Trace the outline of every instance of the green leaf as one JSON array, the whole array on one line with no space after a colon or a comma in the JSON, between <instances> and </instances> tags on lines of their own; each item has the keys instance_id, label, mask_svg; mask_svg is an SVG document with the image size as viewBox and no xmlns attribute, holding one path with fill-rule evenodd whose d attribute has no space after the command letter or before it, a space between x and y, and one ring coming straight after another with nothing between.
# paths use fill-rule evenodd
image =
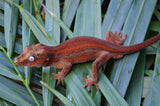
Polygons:
<instances>
[{"instance_id":1,"label":"green leaf","mask_svg":"<svg viewBox=\"0 0 160 106\"><path fill-rule=\"evenodd\" d=\"M99 75L100 79L99 77L99 82L98 83L103 94L110 105L115 106L119 106L117 105L122 106L129 106L127 103L119 93L114 87L110 81L109 81L107 77L105 77L105 76L101 71Z\"/></svg>"},{"instance_id":2,"label":"green leaf","mask_svg":"<svg viewBox=\"0 0 160 106\"><path fill-rule=\"evenodd\" d=\"M55 42L51 37L46 31L40 23L27 11L21 7L19 7L19 9L24 19L30 28L33 32L36 37L39 41L41 43L51 45L55 45L56 43Z\"/></svg>"},{"instance_id":3,"label":"green leaf","mask_svg":"<svg viewBox=\"0 0 160 106\"><path fill-rule=\"evenodd\" d=\"M127 14L126 20L124 24L123 31L124 34L128 34L128 37L124 44L125 45L131 45L136 44L143 41L148 27L150 22L151 17L153 13L154 8L156 3L156 0L151 1L147 0L137 0L139 1L134 1L129 9L128 16ZM122 96L124 96L128 87L129 82L135 66L138 56L139 53L135 53L126 56L119 60L116 60L116 62L113 68L112 72L111 79L113 83L118 90Z\"/></svg>"},{"instance_id":4,"label":"green leaf","mask_svg":"<svg viewBox=\"0 0 160 106\"><path fill-rule=\"evenodd\" d=\"M79 5L80 0L65 0L64 7L63 8L62 19L66 25L66 26L71 27L71 25L73 21L74 17L76 13L76 11ZM64 37L61 38L63 42L66 38L67 34L66 33L62 33L62 36Z\"/></svg>"},{"instance_id":5,"label":"green leaf","mask_svg":"<svg viewBox=\"0 0 160 106\"><path fill-rule=\"evenodd\" d=\"M70 27L74 17L76 13L76 11L78 7L80 0L65 0L65 5L64 3L62 18L65 23L68 27Z\"/></svg>"},{"instance_id":6,"label":"green leaf","mask_svg":"<svg viewBox=\"0 0 160 106\"><path fill-rule=\"evenodd\" d=\"M5 85L0 82L0 97L9 101L17 105L19 105L23 106L21 105L26 106L30 106L33 104L31 104L22 97L17 93L15 92L11 89Z\"/></svg>"},{"instance_id":7,"label":"green leaf","mask_svg":"<svg viewBox=\"0 0 160 106\"><path fill-rule=\"evenodd\" d=\"M3 26L4 28L4 14L0 13L0 26Z\"/></svg>"},{"instance_id":8,"label":"green leaf","mask_svg":"<svg viewBox=\"0 0 160 106\"><path fill-rule=\"evenodd\" d=\"M81 2L79 8L78 7L75 23L74 32L76 36L81 36L83 35L88 36L92 36L96 37L101 38L101 13L100 0L89 0L85 1L85 0Z\"/></svg>"},{"instance_id":9,"label":"green leaf","mask_svg":"<svg viewBox=\"0 0 160 106\"><path fill-rule=\"evenodd\" d=\"M148 92L145 100L143 105L145 106L149 106L153 105L158 106L159 104L160 92L159 87L160 89L160 55L159 57L160 53L160 41L159 44L157 48L158 48L157 51L156 62L155 60L154 74L152 78L152 79Z\"/></svg>"},{"instance_id":10,"label":"green leaf","mask_svg":"<svg viewBox=\"0 0 160 106\"><path fill-rule=\"evenodd\" d=\"M27 45L31 45L34 44L35 40L34 36L31 30L23 18L22 23L22 38L23 42L22 40L23 44L23 50ZM24 67L25 75L25 80L27 84L30 84L30 81L32 72L30 67ZM26 1L27 0L23 1L23 5L24 9L28 10L32 15L32 7L33 5L32 0L28 0Z\"/></svg>"},{"instance_id":11,"label":"green leaf","mask_svg":"<svg viewBox=\"0 0 160 106\"><path fill-rule=\"evenodd\" d=\"M60 27L61 25L61 27L67 35L70 39L71 38L75 36L74 35L70 29L66 26L64 22L57 17L54 13L47 8L46 8L44 4L41 4L46 11L50 14L57 23Z\"/></svg>"},{"instance_id":12,"label":"green leaf","mask_svg":"<svg viewBox=\"0 0 160 106\"><path fill-rule=\"evenodd\" d=\"M67 89L70 94L67 95L70 95L69 99L73 99L76 105L79 106L86 106L84 105L92 106L96 106L95 102L94 102L90 96L83 87L83 86L76 74L76 73L73 72L75 71L71 71L65 78L65 82L67 86Z\"/></svg>"},{"instance_id":13,"label":"green leaf","mask_svg":"<svg viewBox=\"0 0 160 106\"><path fill-rule=\"evenodd\" d=\"M0 99L0 105L3 106L13 106L15 105L11 103L2 99Z\"/></svg>"},{"instance_id":14,"label":"green leaf","mask_svg":"<svg viewBox=\"0 0 160 106\"><path fill-rule=\"evenodd\" d=\"M4 0L0 0L0 9L3 9L4 11Z\"/></svg>"},{"instance_id":15,"label":"green leaf","mask_svg":"<svg viewBox=\"0 0 160 106\"><path fill-rule=\"evenodd\" d=\"M15 6L11 4L5 3L4 12L4 21L5 27L4 25L5 29L5 38L7 49L8 56L10 56L11 58L13 50L14 49L14 45L16 34L17 27L18 15L18 10ZM14 0L12 1L18 4L19 2L19 0Z\"/></svg>"},{"instance_id":16,"label":"green leaf","mask_svg":"<svg viewBox=\"0 0 160 106\"><path fill-rule=\"evenodd\" d=\"M67 106L74 106L69 100L57 91L49 86L45 83L42 81L40 81L41 83L42 84L54 94Z\"/></svg>"},{"instance_id":17,"label":"green leaf","mask_svg":"<svg viewBox=\"0 0 160 106\"><path fill-rule=\"evenodd\" d=\"M104 18L102 28L102 33L103 39L104 39L107 32L107 31L111 31L116 32L114 31L120 32L121 28L123 27L124 21L125 21L128 14L128 12L134 0L112 0L109 4L109 6Z\"/></svg>"},{"instance_id":18,"label":"green leaf","mask_svg":"<svg viewBox=\"0 0 160 106\"><path fill-rule=\"evenodd\" d=\"M125 97L127 102L130 106L139 106L141 105L141 101L143 86L144 75L145 63L145 53L143 52L141 52L140 57L137 62L136 65L136 66L133 73L132 78L130 83Z\"/></svg>"},{"instance_id":19,"label":"green leaf","mask_svg":"<svg viewBox=\"0 0 160 106\"><path fill-rule=\"evenodd\" d=\"M43 0L33 0L33 4L35 9L35 12L38 14L35 14L35 16L38 22L43 26L44 26L44 20L42 18L40 13L38 12L40 12L39 9L40 11L39 4L43 2Z\"/></svg>"},{"instance_id":20,"label":"green leaf","mask_svg":"<svg viewBox=\"0 0 160 106\"><path fill-rule=\"evenodd\" d=\"M3 54L0 50L0 56L1 54L0 61L0 74L15 80L20 80L20 78L16 75L18 74L14 73L13 69L11 69L8 65L8 60L4 54L4 52ZM2 65L2 63L3 63L3 64Z\"/></svg>"},{"instance_id":21,"label":"green leaf","mask_svg":"<svg viewBox=\"0 0 160 106\"><path fill-rule=\"evenodd\" d=\"M22 86L18 84L13 81L2 76L0 76L0 86L1 84L0 89L0 97L13 103L17 105L21 105L20 104L23 106L24 105L35 105L35 102L34 101L28 92L25 88L25 87ZM42 97L40 95L36 94L35 94L41 104L42 104Z\"/></svg>"},{"instance_id":22,"label":"green leaf","mask_svg":"<svg viewBox=\"0 0 160 106\"><path fill-rule=\"evenodd\" d=\"M46 30L50 35L56 42L56 44L59 44L60 42L60 27L50 14L47 12L46 13L45 28ZM60 12L59 1L47 0L46 3L46 7L50 10L59 18L60 18Z\"/></svg>"},{"instance_id":23,"label":"green leaf","mask_svg":"<svg viewBox=\"0 0 160 106\"><path fill-rule=\"evenodd\" d=\"M47 11L46 13L45 28L46 30L56 42L56 44L59 44L60 42L60 27L50 14ZM50 80L51 75L53 78L52 73L56 73L56 69L55 68L47 67L43 67L42 70L42 80L46 83L51 87L54 88L55 86L55 81ZM55 13L55 14L59 19L60 15L60 12L59 1L55 0L54 1L52 0L47 0L46 3L46 7L54 13ZM53 95L47 88L43 86L42 88L43 90L43 95L44 105L47 106L51 106L52 104L53 99Z\"/></svg>"},{"instance_id":24,"label":"green leaf","mask_svg":"<svg viewBox=\"0 0 160 106\"><path fill-rule=\"evenodd\" d=\"M14 52L18 53L18 54L22 53L22 44L20 42L16 41L15 43ZM4 34L0 32L0 45L4 47L6 47Z\"/></svg>"},{"instance_id":25,"label":"green leaf","mask_svg":"<svg viewBox=\"0 0 160 106\"><path fill-rule=\"evenodd\" d=\"M46 83L51 87L54 88L55 86L55 82L57 82L50 79L52 76L53 78L52 73L56 73L56 70L54 68L48 67L43 67L42 70L42 80ZM53 94L45 87L43 85L42 89L43 97L44 105L47 106L49 105L50 106L52 105L53 98Z\"/></svg>"},{"instance_id":26,"label":"green leaf","mask_svg":"<svg viewBox=\"0 0 160 106\"><path fill-rule=\"evenodd\" d=\"M152 21L149 27L150 30L158 32L160 31L160 21Z\"/></svg>"}]
</instances>

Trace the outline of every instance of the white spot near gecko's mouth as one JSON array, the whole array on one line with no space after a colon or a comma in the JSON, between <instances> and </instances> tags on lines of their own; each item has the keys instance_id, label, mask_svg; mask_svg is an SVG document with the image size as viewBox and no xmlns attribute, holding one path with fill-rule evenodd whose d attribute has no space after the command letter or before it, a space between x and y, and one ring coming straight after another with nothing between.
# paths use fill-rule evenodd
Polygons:
<instances>
[{"instance_id":1,"label":"white spot near gecko's mouth","mask_svg":"<svg viewBox=\"0 0 160 106\"><path fill-rule=\"evenodd\" d=\"M18 64L18 59L16 58L15 57L14 62L17 66Z\"/></svg>"}]
</instances>

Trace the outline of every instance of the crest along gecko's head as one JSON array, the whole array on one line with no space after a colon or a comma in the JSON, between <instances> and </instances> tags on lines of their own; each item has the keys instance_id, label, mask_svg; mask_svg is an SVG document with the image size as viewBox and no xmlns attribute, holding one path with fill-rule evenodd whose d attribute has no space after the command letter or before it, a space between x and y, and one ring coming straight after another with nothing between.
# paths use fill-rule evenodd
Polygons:
<instances>
[{"instance_id":1,"label":"crest along gecko's head","mask_svg":"<svg viewBox=\"0 0 160 106\"><path fill-rule=\"evenodd\" d=\"M49 62L49 57L47 56L46 49L47 46L46 46L42 44L35 44L37 45L27 46L26 46L22 54L16 58L15 58L14 62L16 65L23 66L35 66L39 67L43 66L47 66Z\"/></svg>"}]
</instances>

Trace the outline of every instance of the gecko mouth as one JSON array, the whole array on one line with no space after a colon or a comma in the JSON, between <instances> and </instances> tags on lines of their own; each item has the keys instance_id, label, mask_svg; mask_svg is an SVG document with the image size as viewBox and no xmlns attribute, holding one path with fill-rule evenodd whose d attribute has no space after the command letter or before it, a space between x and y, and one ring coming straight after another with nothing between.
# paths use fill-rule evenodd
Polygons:
<instances>
[{"instance_id":1,"label":"gecko mouth","mask_svg":"<svg viewBox=\"0 0 160 106\"><path fill-rule=\"evenodd\" d=\"M24 63L23 62L19 62L18 58L15 58L14 61L15 65L24 66Z\"/></svg>"}]
</instances>

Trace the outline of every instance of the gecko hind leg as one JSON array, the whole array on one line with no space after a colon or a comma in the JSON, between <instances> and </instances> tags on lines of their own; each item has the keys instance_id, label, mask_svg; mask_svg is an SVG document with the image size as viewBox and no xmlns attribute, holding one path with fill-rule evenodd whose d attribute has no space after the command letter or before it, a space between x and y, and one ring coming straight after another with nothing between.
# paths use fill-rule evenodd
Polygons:
<instances>
[{"instance_id":1,"label":"gecko hind leg","mask_svg":"<svg viewBox=\"0 0 160 106\"><path fill-rule=\"evenodd\" d=\"M127 33L123 39L122 38L122 31L120 31L120 35L117 34L117 32L114 33L110 31L108 31L106 35L105 40L112 43L121 44L119 45L123 44L123 43L126 39L127 37Z\"/></svg>"},{"instance_id":2,"label":"gecko hind leg","mask_svg":"<svg viewBox=\"0 0 160 106\"><path fill-rule=\"evenodd\" d=\"M95 85L98 91L99 89L99 87L97 83L99 75L99 69L112 57L107 55L109 54L106 52L102 52L104 53L101 53L93 63L92 66L93 70L92 68L92 77L91 79L88 75L87 78L87 79L82 78L82 80L86 82L87 83L83 86L86 87L88 86L89 88L89 92L91 89L92 85Z\"/></svg>"}]
</instances>

